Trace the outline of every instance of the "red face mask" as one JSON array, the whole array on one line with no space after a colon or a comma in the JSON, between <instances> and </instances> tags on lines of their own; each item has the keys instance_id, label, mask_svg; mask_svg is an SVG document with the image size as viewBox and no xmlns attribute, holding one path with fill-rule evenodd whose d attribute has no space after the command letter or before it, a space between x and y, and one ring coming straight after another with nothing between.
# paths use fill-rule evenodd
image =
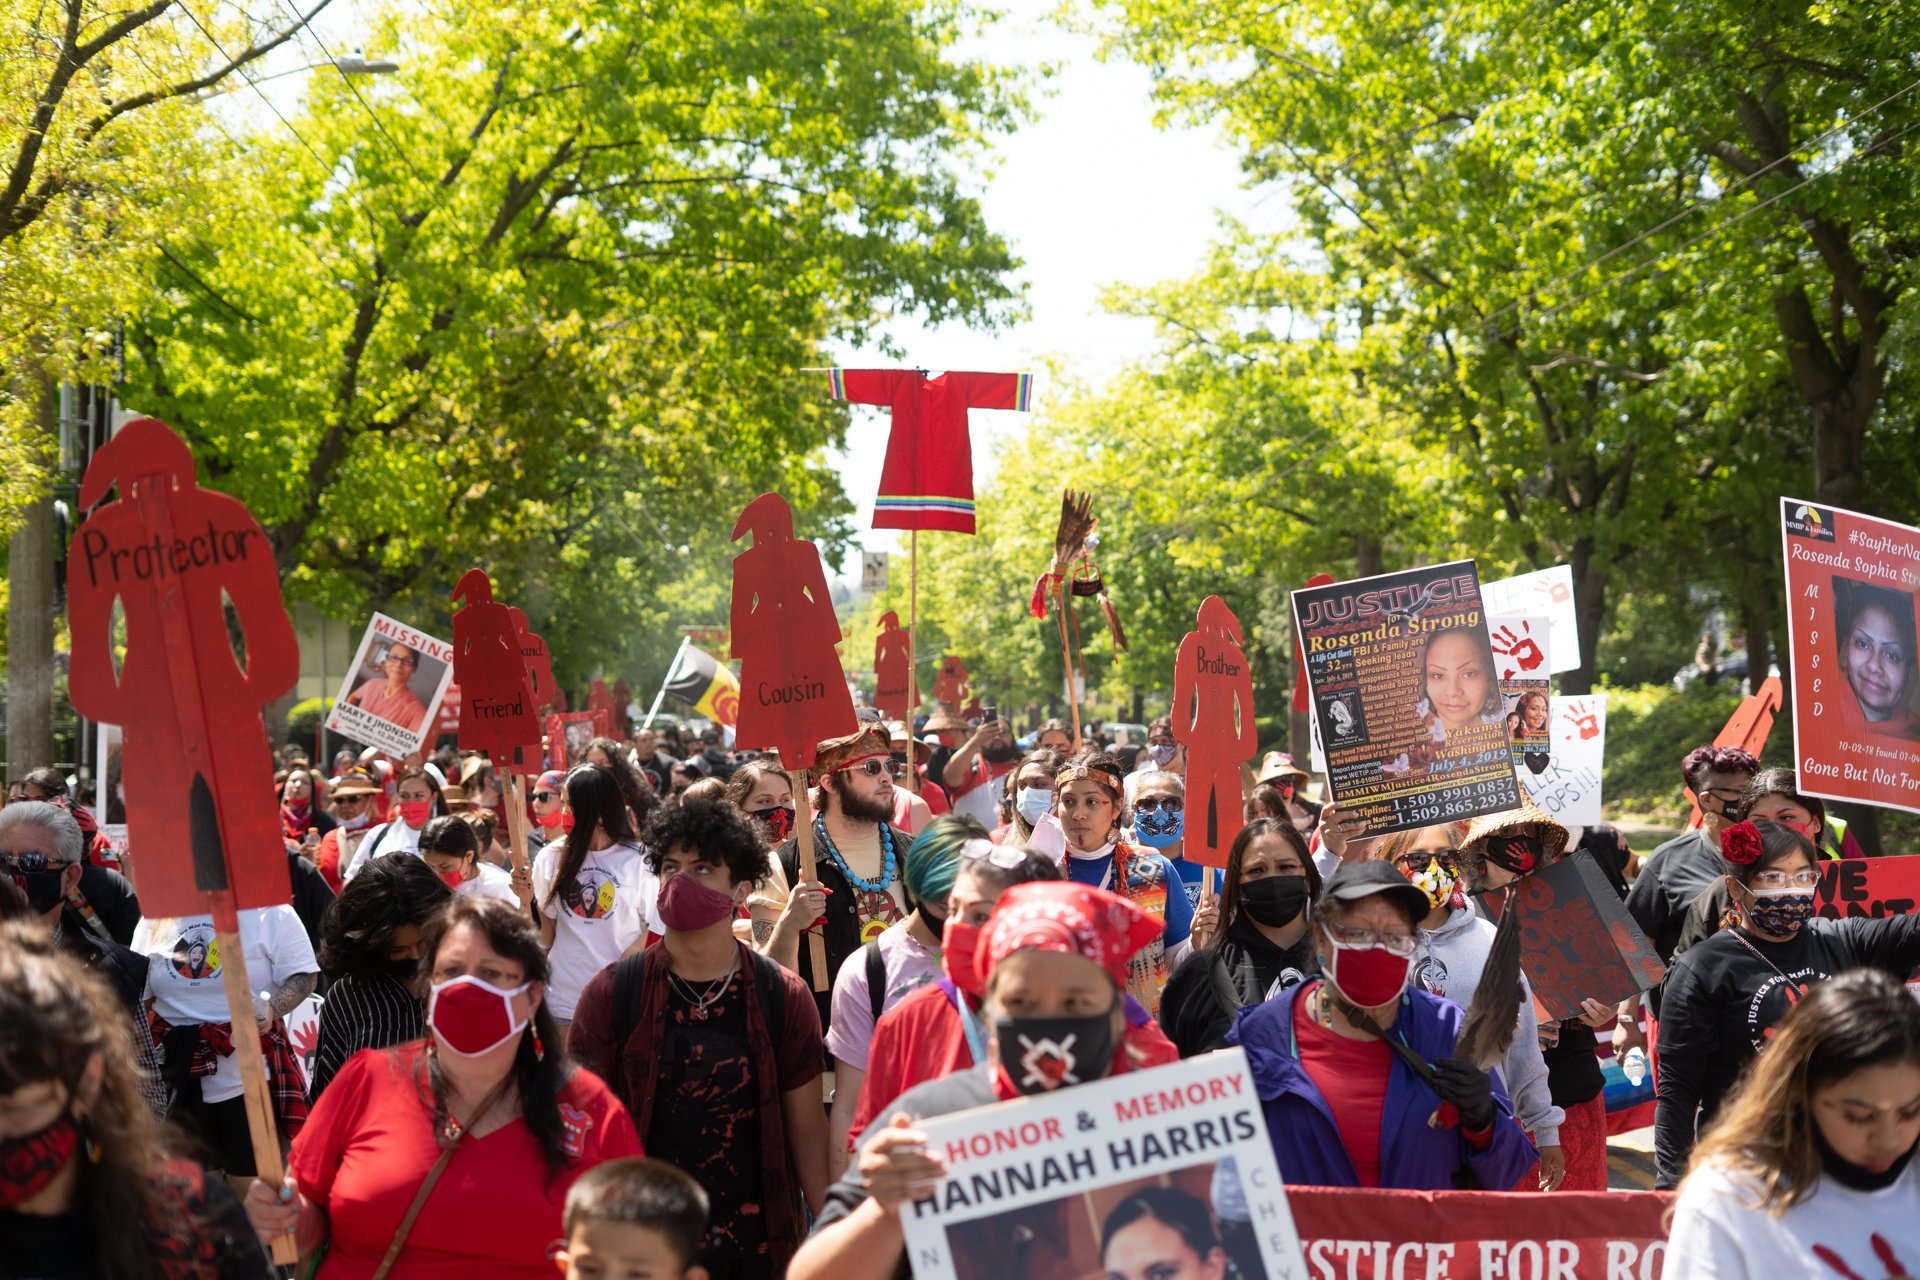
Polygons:
<instances>
[{"instance_id":1,"label":"red face mask","mask_svg":"<svg viewBox=\"0 0 1920 1280\"><path fill-rule=\"evenodd\" d=\"M560 822L561 829L565 833L569 833L575 828L575 819L573 813L563 811L561 815Z\"/></svg>"},{"instance_id":2,"label":"red face mask","mask_svg":"<svg viewBox=\"0 0 1920 1280\"><path fill-rule=\"evenodd\" d=\"M516 1016L511 1000L528 989L530 982L511 989L502 989L469 974L432 986L428 1006L428 1022L432 1033L446 1049L462 1057L477 1057L487 1053L522 1033L529 1020Z\"/></svg>"},{"instance_id":3,"label":"red face mask","mask_svg":"<svg viewBox=\"0 0 1920 1280\"><path fill-rule=\"evenodd\" d=\"M423 827L432 815L432 801L401 801L397 807L402 819L409 827L418 828Z\"/></svg>"},{"instance_id":4,"label":"red face mask","mask_svg":"<svg viewBox=\"0 0 1920 1280\"><path fill-rule=\"evenodd\" d=\"M539 825L550 830L561 826L566 816L563 811L557 809L550 813L543 813L534 815Z\"/></svg>"},{"instance_id":5,"label":"red face mask","mask_svg":"<svg viewBox=\"0 0 1920 1280\"><path fill-rule=\"evenodd\" d=\"M982 994L980 978L975 970L977 951L982 927L948 919L944 925L941 950L942 968L953 985L965 994L978 997Z\"/></svg>"},{"instance_id":6,"label":"red face mask","mask_svg":"<svg viewBox=\"0 0 1920 1280\"><path fill-rule=\"evenodd\" d=\"M1327 979L1342 998L1351 1004L1364 1009L1377 1007L1396 1001L1406 986L1411 966L1411 955L1396 955L1382 946L1354 947L1334 941L1332 961L1328 967Z\"/></svg>"},{"instance_id":7,"label":"red face mask","mask_svg":"<svg viewBox=\"0 0 1920 1280\"><path fill-rule=\"evenodd\" d=\"M462 871L458 869L438 872L440 877L448 886L457 890L465 881Z\"/></svg>"},{"instance_id":8,"label":"red face mask","mask_svg":"<svg viewBox=\"0 0 1920 1280\"><path fill-rule=\"evenodd\" d=\"M657 906L662 923L670 930L677 932L691 932L700 930L732 917L736 913L732 897L697 881L690 873L678 872L668 878L658 894Z\"/></svg>"}]
</instances>

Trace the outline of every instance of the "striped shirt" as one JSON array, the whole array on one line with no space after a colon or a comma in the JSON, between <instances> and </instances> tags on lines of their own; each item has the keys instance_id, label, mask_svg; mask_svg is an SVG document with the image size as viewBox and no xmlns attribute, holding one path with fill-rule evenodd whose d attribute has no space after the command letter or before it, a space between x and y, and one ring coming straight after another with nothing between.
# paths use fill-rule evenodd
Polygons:
<instances>
[{"instance_id":1,"label":"striped shirt","mask_svg":"<svg viewBox=\"0 0 1920 1280\"><path fill-rule=\"evenodd\" d=\"M424 1005L399 982L385 974L369 978L355 975L345 976L331 986L321 1007L309 1098L315 1101L348 1059L361 1049L380 1049L418 1039L424 1034Z\"/></svg>"}]
</instances>

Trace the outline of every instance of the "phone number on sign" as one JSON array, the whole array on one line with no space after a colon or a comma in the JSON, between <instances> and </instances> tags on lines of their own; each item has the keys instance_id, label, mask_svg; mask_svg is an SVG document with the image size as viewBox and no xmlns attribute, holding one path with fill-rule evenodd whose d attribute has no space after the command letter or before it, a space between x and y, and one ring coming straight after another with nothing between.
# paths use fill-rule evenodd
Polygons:
<instances>
[{"instance_id":1,"label":"phone number on sign","mask_svg":"<svg viewBox=\"0 0 1920 1280\"><path fill-rule=\"evenodd\" d=\"M1420 798L1420 802L1406 805L1402 810L1405 821L1417 824L1438 822L1482 811L1487 803L1501 793L1498 782L1474 786L1453 787Z\"/></svg>"}]
</instances>

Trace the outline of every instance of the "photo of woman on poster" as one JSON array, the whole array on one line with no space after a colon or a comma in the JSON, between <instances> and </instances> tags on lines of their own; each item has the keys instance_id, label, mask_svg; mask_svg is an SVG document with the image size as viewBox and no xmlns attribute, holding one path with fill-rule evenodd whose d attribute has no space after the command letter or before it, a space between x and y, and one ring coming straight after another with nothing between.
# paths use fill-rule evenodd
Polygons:
<instances>
[{"instance_id":1,"label":"photo of woman on poster","mask_svg":"<svg viewBox=\"0 0 1920 1280\"><path fill-rule=\"evenodd\" d=\"M1130 1194L1107 1214L1102 1231L1101 1266L1109 1280L1225 1280L1228 1262L1209 1205L1175 1187L1147 1187Z\"/></svg>"},{"instance_id":2,"label":"photo of woman on poster","mask_svg":"<svg viewBox=\"0 0 1920 1280\"><path fill-rule=\"evenodd\" d=\"M1914 689L1916 668L1914 606L1912 593L1835 576L1833 582L1838 645L1842 667L1851 695L1848 719L1867 731L1920 741L1920 720L1911 709L1909 698Z\"/></svg>"},{"instance_id":3,"label":"photo of woman on poster","mask_svg":"<svg viewBox=\"0 0 1920 1280\"><path fill-rule=\"evenodd\" d=\"M1433 741L1442 742L1456 732L1479 725L1500 724L1503 717L1502 699L1490 642L1483 626L1456 626L1433 632L1427 639L1421 671L1422 699L1416 709Z\"/></svg>"},{"instance_id":4,"label":"photo of woman on poster","mask_svg":"<svg viewBox=\"0 0 1920 1280\"><path fill-rule=\"evenodd\" d=\"M426 704L411 686L420 665L420 655L406 644L393 641L375 663L369 663L381 674L364 682L346 700L372 715L416 734L422 729L426 715Z\"/></svg>"}]
</instances>

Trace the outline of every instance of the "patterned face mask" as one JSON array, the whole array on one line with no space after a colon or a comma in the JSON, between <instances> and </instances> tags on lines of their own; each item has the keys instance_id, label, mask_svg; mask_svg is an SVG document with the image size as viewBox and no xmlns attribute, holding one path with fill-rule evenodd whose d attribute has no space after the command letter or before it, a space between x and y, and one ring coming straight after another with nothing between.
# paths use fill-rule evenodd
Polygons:
<instances>
[{"instance_id":1,"label":"patterned face mask","mask_svg":"<svg viewBox=\"0 0 1920 1280\"><path fill-rule=\"evenodd\" d=\"M1426 895L1431 907L1437 909L1442 907L1457 908L1465 905L1465 894L1457 865L1449 861L1443 862L1437 857L1430 857L1424 867L1418 867L1411 861L1400 861L1398 868L1411 884Z\"/></svg>"},{"instance_id":2,"label":"patterned face mask","mask_svg":"<svg viewBox=\"0 0 1920 1280\"><path fill-rule=\"evenodd\" d=\"M1751 905L1747 909L1748 918L1754 927L1768 934L1779 936L1792 935L1801 930L1814 912L1815 896L1813 891L1787 889L1776 891L1754 891Z\"/></svg>"}]
</instances>

